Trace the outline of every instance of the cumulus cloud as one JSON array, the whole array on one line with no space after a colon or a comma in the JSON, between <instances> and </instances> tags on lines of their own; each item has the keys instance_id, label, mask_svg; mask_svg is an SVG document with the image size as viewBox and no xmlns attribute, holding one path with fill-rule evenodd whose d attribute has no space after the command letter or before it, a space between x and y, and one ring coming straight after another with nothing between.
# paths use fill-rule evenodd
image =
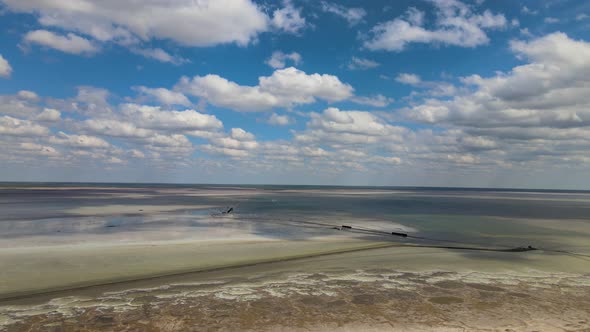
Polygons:
<instances>
[{"instance_id":1,"label":"cumulus cloud","mask_svg":"<svg viewBox=\"0 0 590 332\"><path fill-rule=\"evenodd\" d=\"M536 165L587 165L590 161L590 43L573 39L562 33L554 33L541 37L509 42L510 49L521 62L510 70L485 76L473 75L459 78L455 83L432 81L411 73L400 73L395 80L412 87L413 92L406 107L391 111L346 110L327 106L322 112L307 112L297 119L301 124L295 128L284 128L287 135L278 140L255 136L249 127L224 129L223 123L214 115L194 110L187 96L194 96L214 105L242 111L271 110L262 120L273 125L290 125L294 120L282 108L324 101L329 102L346 101L374 107L385 107L394 100L382 95L356 96L352 87L333 75L309 74L291 67L277 70L269 76L260 77L256 86L241 85L214 74L181 79L173 89L134 87L139 97L111 96L107 90L91 87L79 87L77 97L59 100L24 90L9 96L0 96L0 150L3 160L29 160L32 155L49 161L61 158L69 163L92 158L95 163L125 164L182 165L195 166L195 157L224 164L223 158L233 158L229 166L233 169L328 172L403 169L447 170L453 168L466 168L486 172L497 167L509 168ZM425 20L418 12L407 21L418 22ZM140 104L149 97L162 106ZM405 126L406 121L424 122L418 126ZM117 100L126 100L121 104L109 104Z\"/></svg>"},{"instance_id":2,"label":"cumulus cloud","mask_svg":"<svg viewBox=\"0 0 590 332\"><path fill-rule=\"evenodd\" d=\"M348 63L347 68L351 70L364 70L378 67L381 65L377 62L369 59L365 59L356 57L353 56L350 62Z\"/></svg>"},{"instance_id":3,"label":"cumulus cloud","mask_svg":"<svg viewBox=\"0 0 590 332\"><path fill-rule=\"evenodd\" d=\"M272 125L279 126L284 126L289 125L295 122L294 119L286 115L279 115L275 113L272 113L267 122L268 123Z\"/></svg>"},{"instance_id":4,"label":"cumulus cloud","mask_svg":"<svg viewBox=\"0 0 590 332\"><path fill-rule=\"evenodd\" d=\"M420 89L427 89L426 92L421 92L419 93L415 91L413 93L414 96L424 95L435 96L454 96L457 92L457 88L452 84L447 82L439 81L427 81L422 79L419 75L410 73L401 73L396 76L395 80L400 83L412 86L412 87Z\"/></svg>"},{"instance_id":5,"label":"cumulus cloud","mask_svg":"<svg viewBox=\"0 0 590 332\"><path fill-rule=\"evenodd\" d=\"M348 8L344 6L338 4L326 2L327 1L322 1L321 4L322 9L324 12L331 13L338 16L343 18L347 21L350 26L353 26L359 24L367 14L363 8Z\"/></svg>"},{"instance_id":6,"label":"cumulus cloud","mask_svg":"<svg viewBox=\"0 0 590 332\"><path fill-rule=\"evenodd\" d=\"M355 103L363 105L367 105L377 107L385 107L394 102L393 98L386 97L380 94L372 96L365 97L367 96L360 96L352 97L351 100Z\"/></svg>"},{"instance_id":7,"label":"cumulus cloud","mask_svg":"<svg viewBox=\"0 0 590 332\"><path fill-rule=\"evenodd\" d=\"M77 89L76 101L88 104L99 106L104 106L108 105L108 99L111 93L107 89L90 86L79 86Z\"/></svg>"},{"instance_id":8,"label":"cumulus cloud","mask_svg":"<svg viewBox=\"0 0 590 332\"><path fill-rule=\"evenodd\" d=\"M0 54L0 77L4 77L5 78L10 77L10 76L12 72L12 68L8 61Z\"/></svg>"},{"instance_id":9,"label":"cumulus cloud","mask_svg":"<svg viewBox=\"0 0 590 332\"><path fill-rule=\"evenodd\" d=\"M209 139L222 136L223 123L213 115L203 114L191 109L187 109L183 111L170 110L159 106L153 106L130 103L118 105L113 113L104 114L94 118L90 118L80 122L75 127L82 132L105 137L115 137L137 146L136 150L142 152L138 148L149 150L149 154L144 153L144 157L156 160L165 157L180 160L188 156L194 151L194 147L186 135L196 136ZM133 158L140 158L137 153L133 153Z\"/></svg>"},{"instance_id":10,"label":"cumulus cloud","mask_svg":"<svg viewBox=\"0 0 590 332\"><path fill-rule=\"evenodd\" d=\"M579 139L589 137L590 113L590 43L572 39L563 33L554 33L528 41L515 40L511 42L510 46L517 56L529 62L515 67L510 72L497 74L486 78L474 75L463 78L463 84L472 92L455 96L451 100L443 99L429 98L407 110L406 115L410 118L428 123L459 126L464 128L469 133L507 140L518 140L527 141L527 155L534 156L533 151L545 153L555 143L550 140L571 140L566 151L578 151L587 149L588 145ZM530 140L544 140L538 145Z\"/></svg>"},{"instance_id":11,"label":"cumulus cloud","mask_svg":"<svg viewBox=\"0 0 590 332\"><path fill-rule=\"evenodd\" d=\"M524 14L531 15L536 15L538 14L538 10L534 10L527 7L528 6L524 6L521 8L521 12Z\"/></svg>"},{"instance_id":12,"label":"cumulus cloud","mask_svg":"<svg viewBox=\"0 0 590 332\"><path fill-rule=\"evenodd\" d=\"M22 91L14 95L0 95L0 114L8 115L19 118L25 118L29 119L35 116L40 110L37 104L37 99L30 99L21 95Z\"/></svg>"},{"instance_id":13,"label":"cumulus cloud","mask_svg":"<svg viewBox=\"0 0 590 332\"><path fill-rule=\"evenodd\" d=\"M385 141L401 141L403 134L408 130L402 127L394 126L389 124L372 113L363 111L342 111L337 108L331 107L326 109L321 113L311 113L311 118L307 125L307 130L301 133L295 134L295 140L304 143L316 143L321 142L325 144L344 145L372 144Z\"/></svg>"},{"instance_id":14,"label":"cumulus cloud","mask_svg":"<svg viewBox=\"0 0 590 332\"><path fill-rule=\"evenodd\" d=\"M185 135L179 134L164 135L162 134L156 134L146 138L145 141L149 144L148 148L154 150L162 152L170 148L176 148L178 152L186 152L192 150L192 144ZM170 151L175 151L173 150L167 150Z\"/></svg>"},{"instance_id":15,"label":"cumulus cloud","mask_svg":"<svg viewBox=\"0 0 590 332\"><path fill-rule=\"evenodd\" d=\"M143 159L146 157L144 153L142 151L135 149L133 149L129 151L129 153L132 158L136 158Z\"/></svg>"},{"instance_id":16,"label":"cumulus cloud","mask_svg":"<svg viewBox=\"0 0 590 332\"><path fill-rule=\"evenodd\" d=\"M142 128L138 128L135 124L117 119L88 119L82 122L82 128L96 134L116 137L137 138L145 138L153 134L153 131Z\"/></svg>"},{"instance_id":17,"label":"cumulus cloud","mask_svg":"<svg viewBox=\"0 0 590 332\"><path fill-rule=\"evenodd\" d=\"M59 151L57 151L54 147L43 145L38 144L30 142L23 142L19 144L19 148L25 151L33 154L39 156L53 157L57 157L61 155Z\"/></svg>"},{"instance_id":18,"label":"cumulus cloud","mask_svg":"<svg viewBox=\"0 0 590 332\"><path fill-rule=\"evenodd\" d=\"M80 148L107 148L111 146L109 143L102 139L97 137L85 135L69 135L63 132L59 132L56 136L53 136L49 138L48 142L55 144L65 145L66 146Z\"/></svg>"},{"instance_id":19,"label":"cumulus cloud","mask_svg":"<svg viewBox=\"0 0 590 332\"><path fill-rule=\"evenodd\" d=\"M0 135L23 136L47 136L50 132L49 128L35 123L35 122L28 120L24 120L16 118L9 116L0 116Z\"/></svg>"},{"instance_id":20,"label":"cumulus cloud","mask_svg":"<svg viewBox=\"0 0 590 332\"><path fill-rule=\"evenodd\" d=\"M292 67L276 70L271 76L259 77L259 84L255 86L243 86L216 75L196 76L192 78L183 77L176 86L176 90L201 98L214 105L240 111L263 111L278 107L288 107L298 104L309 104L321 99L331 102L344 100L352 96L354 90L351 86L340 81L337 76L315 73L309 75L302 71Z\"/></svg>"},{"instance_id":21,"label":"cumulus cloud","mask_svg":"<svg viewBox=\"0 0 590 332\"><path fill-rule=\"evenodd\" d=\"M156 99L160 103L166 105L176 105L189 106L192 104L187 97L183 94L179 92L170 90L165 88L150 88L143 86L139 86L134 89L141 93L152 97Z\"/></svg>"},{"instance_id":22,"label":"cumulus cloud","mask_svg":"<svg viewBox=\"0 0 590 332\"><path fill-rule=\"evenodd\" d=\"M190 62L189 60L176 55L172 55L160 48L147 48L143 49L139 48L135 48L131 50L137 54L141 55L147 58L153 59L161 62L174 64L175 65L179 65Z\"/></svg>"},{"instance_id":23,"label":"cumulus cloud","mask_svg":"<svg viewBox=\"0 0 590 332\"><path fill-rule=\"evenodd\" d=\"M214 137L209 140L210 144L205 145L200 148L209 153L225 155L236 158L239 157L247 157L250 153L248 152L258 148L259 144L255 139L254 135L240 128L232 128L228 136L220 137Z\"/></svg>"},{"instance_id":24,"label":"cumulus cloud","mask_svg":"<svg viewBox=\"0 0 590 332\"><path fill-rule=\"evenodd\" d=\"M429 29L424 26L424 13L416 8L410 8L405 16L386 22L378 24L371 30L372 34L371 38L364 43L365 47L372 50L403 51L409 43L439 44L466 47L473 47L489 43L489 38L484 30L503 28L507 26L507 20L503 14L495 14L488 10L480 14L474 13L468 5L456 0L431 0L436 9L435 29Z\"/></svg>"},{"instance_id":25,"label":"cumulus cloud","mask_svg":"<svg viewBox=\"0 0 590 332\"><path fill-rule=\"evenodd\" d=\"M419 75L415 74L407 73L400 73L395 79L396 81L404 84L413 85L418 85L423 82L422 81Z\"/></svg>"},{"instance_id":26,"label":"cumulus cloud","mask_svg":"<svg viewBox=\"0 0 590 332\"><path fill-rule=\"evenodd\" d=\"M55 49L66 53L75 54L91 54L96 52L99 50L98 46L89 40L72 33L69 33L65 35L60 35L47 30L34 30L36 31L31 31L26 34L23 39L27 43L32 43Z\"/></svg>"},{"instance_id":27,"label":"cumulus cloud","mask_svg":"<svg viewBox=\"0 0 590 332\"><path fill-rule=\"evenodd\" d=\"M275 28L279 30L284 32L296 34L305 28L306 24L306 20L301 14L301 9L294 7L290 0L284 0L284 7L274 11L271 21L271 25Z\"/></svg>"},{"instance_id":28,"label":"cumulus cloud","mask_svg":"<svg viewBox=\"0 0 590 332\"><path fill-rule=\"evenodd\" d=\"M302 60L302 58L300 54L296 52L288 53L284 53L280 51L276 51L272 53L270 58L265 61L271 67L277 69L283 69L286 65L286 61L291 61L294 65L298 65Z\"/></svg>"},{"instance_id":29,"label":"cumulus cloud","mask_svg":"<svg viewBox=\"0 0 590 332\"><path fill-rule=\"evenodd\" d=\"M167 39L188 46L209 46L227 43L236 43L240 45L248 45L259 33L268 30L269 19L256 4L249 0L205 0L201 1L167 0L155 0L147 2L139 2L130 0L116 1L95 1L91 3L85 0L61 1L29 0L3 0L8 10L36 14L42 25L55 27L84 34L100 41L116 41L122 43L132 43L139 40L146 41L153 39Z\"/></svg>"},{"instance_id":30,"label":"cumulus cloud","mask_svg":"<svg viewBox=\"0 0 590 332\"><path fill-rule=\"evenodd\" d=\"M192 130L215 130L223 128L223 123L213 115L199 113L197 111L188 109L184 111L166 111L158 106L152 106L133 104L124 104L122 107L122 113L130 119L141 128L154 129L183 130L187 131Z\"/></svg>"},{"instance_id":31,"label":"cumulus cloud","mask_svg":"<svg viewBox=\"0 0 590 332\"><path fill-rule=\"evenodd\" d=\"M62 113L57 110L49 108L44 108L44 110L39 114L35 117L35 120L40 121L52 122L59 121L61 118L61 114Z\"/></svg>"},{"instance_id":32,"label":"cumulus cloud","mask_svg":"<svg viewBox=\"0 0 590 332\"><path fill-rule=\"evenodd\" d=\"M1 99L14 104L6 108L17 116L0 116L0 135L5 138L0 145L0 150L3 154L8 153L12 156L2 160L21 161L42 157L60 158L70 164L74 164L91 159L106 164L125 164L139 158L146 159L151 163L184 163L196 149L186 135L198 136L208 140L224 137L222 122L213 115L203 114L191 109L181 111L171 110L162 106L152 106L129 103L112 106L108 102L109 91L92 87L80 87L76 97L69 100L41 99L33 92L23 90L13 96L0 96ZM48 101L62 105L75 105L72 110L80 110L80 104L91 105L100 111L86 112L62 120L60 111L52 108L40 106ZM228 139L243 142L242 147L250 148L254 138L251 133L235 128L227 135ZM114 143L109 142L108 138L114 138Z\"/></svg>"},{"instance_id":33,"label":"cumulus cloud","mask_svg":"<svg viewBox=\"0 0 590 332\"><path fill-rule=\"evenodd\" d=\"M545 19L544 17L544 22L550 24L558 23L561 21L557 18L553 17L546 17Z\"/></svg>"},{"instance_id":34,"label":"cumulus cloud","mask_svg":"<svg viewBox=\"0 0 590 332\"><path fill-rule=\"evenodd\" d=\"M26 90L20 90L17 94L17 95L19 98L31 101L36 101L40 98L39 97L35 92Z\"/></svg>"}]
</instances>

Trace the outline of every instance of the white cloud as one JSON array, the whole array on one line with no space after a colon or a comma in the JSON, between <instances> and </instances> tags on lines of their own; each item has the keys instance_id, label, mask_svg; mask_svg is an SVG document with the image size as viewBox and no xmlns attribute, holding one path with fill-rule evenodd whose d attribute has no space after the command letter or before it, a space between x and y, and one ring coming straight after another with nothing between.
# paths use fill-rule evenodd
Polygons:
<instances>
[{"instance_id":1,"label":"white cloud","mask_svg":"<svg viewBox=\"0 0 590 332\"><path fill-rule=\"evenodd\" d=\"M528 6L524 6L521 8L521 12L524 14L532 15L536 15L538 14L538 10L533 10L527 7Z\"/></svg>"},{"instance_id":2,"label":"white cloud","mask_svg":"<svg viewBox=\"0 0 590 332\"><path fill-rule=\"evenodd\" d=\"M0 54L0 76L5 78L10 77L10 76L12 72L12 68L8 61Z\"/></svg>"},{"instance_id":3,"label":"white cloud","mask_svg":"<svg viewBox=\"0 0 590 332\"><path fill-rule=\"evenodd\" d=\"M141 93L154 97L157 101L165 105L175 105L190 106L191 104L188 98L183 94L179 92L174 91L163 88L150 88L143 86L139 86L134 88L136 90Z\"/></svg>"},{"instance_id":4,"label":"white cloud","mask_svg":"<svg viewBox=\"0 0 590 332\"><path fill-rule=\"evenodd\" d=\"M3 0L8 10L37 14L41 25L53 26L91 36L100 41L115 41L128 44L139 40L146 41L153 39L168 39L187 46L209 46L227 43L236 43L240 45L248 45L259 33L268 30L269 19L256 4L249 0L204 0L196 1L174 0L155 0L147 2L139 2L131 0L113 1L95 1L91 2L84 0L60 1L30 0Z\"/></svg>"},{"instance_id":5,"label":"white cloud","mask_svg":"<svg viewBox=\"0 0 590 332\"><path fill-rule=\"evenodd\" d=\"M78 148L108 148L112 146L109 143L102 139L97 137L85 135L69 135L63 132L60 132L55 136L50 137L48 141L53 144L58 144Z\"/></svg>"},{"instance_id":6,"label":"white cloud","mask_svg":"<svg viewBox=\"0 0 590 332\"><path fill-rule=\"evenodd\" d=\"M210 144L206 144L201 146L201 149L206 152L210 154L224 155L227 156L236 158L245 157L249 156L249 155L248 151L239 149L225 148L226 147L215 146Z\"/></svg>"},{"instance_id":7,"label":"white cloud","mask_svg":"<svg viewBox=\"0 0 590 332\"><path fill-rule=\"evenodd\" d=\"M166 130L183 130L187 131L194 130L215 130L223 128L223 123L213 115L203 114L196 111L188 109L184 111L165 111L157 106L150 106L134 104L124 104L122 107L122 113L130 119L132 119L133 123L142 128Z\"/></svg>"},{"instance_id":8,"label":"white cloud","mask_svg":"<svg viewBox=\"0 0 590 332\"><path fill-rule=\"evenodd\" d=\"M370 158L370 161L374 163L379 163L387 165L400 165L402 162L401 158L397 157L390 157L378 156L374 156Z\"/></svg>"},{"instance_id":9,"label":"white cloud","mask_svg":"<svg viewBox=\"0 0 590 332\"><path fill-rule=\"evenodd\" d=\"M352 93L353 89L350 85L342 83L337 77L332 75L315 73L309 75L302 71L291 67L279 70L276 70L270 77L259 77L259 86L262 91L267 91L280 98L288 100L294 103L310 103L314 101L316 97L332 102L347 99Z\"/></svg>"},{"instance_id":10,"label":"white cloud","mask_svg":"<svg viewBox=\"0 0 590 332\"><path fill-rule=\"evenodd\" d=\"M160 48L146 48L144 49L136 48L131 50L137 54L141 55L147 58L153 59L161 62L174 64L175 65L179 65L190 62L189 60L176 55L172 55Z\"/></svg>"},{"instance_id":11,"label":"white cloud","mask_svg":"<svg viewBox=\"0 0 590 332\"><path fill-rule=\"evenodd\" d=\"M423 82L422 81L419 75L410 73L400 73L395 79L396 81L404 84L413 85L418 85Z\"/></svg>"},{"instance_id":12,"label":"white cloud","mask_svg":"<svg viewBox=\"0 0 590 332\"><path fill-rule=\"evenodd\" d=\"M284 0L284 7L274 11L271 21L271 25L277 29L283 31L290 33L296 34L305 28L306 24L305 18L301 16L301 8L295 8L290 0Z\"/></svg>"},{"instance_id":13,"label":"white cloud","mask_svg":"<svg viewBox=\"0 0 590 332\"><path fill-rule=\"evenodd\" d=\"M313 129L321 129L330 132L337 132L358 133L376 136L386 134L388 131L389 127L372 114L368 112L354 111L342 111L337 108L332 107L326 109L320 114L313 114L308 126Z\"/></svg>"},{"instance_id":14,"label":"white cloud","mask_svg":"<svg viewBox=\"0 0 590 332\"><path fill-rule=\"evenodd\" d=\"M584 13L579 13L581 14L576 15L576 18L574 18L578 21L584 20L590 17L590 16Z\"/></svg>"},{"instance_id":15,"label":"white cloud","mask_svg":"<svg viewBox=\"0 0 590 332\"><path fill-rule=\"evenodd\" d=\"M507 20L503 14L494 14L487 10L480 14L474 14L470 7L456 0L432 0L436 8L437 19L435 23L436 29L430 30L424 26L424 13L412 7L403 18L399 18L379 24L372 29L372 38L363 44L369 49L374 50L403 51L409 43L429 43L467 47L473 47L489 43L489 39L484 30L502 28L507 26Z\"/></svg>"},{"instance_id":16,"label":"white cloud","mask_svg":"<svg viewBox=\"0 0 590 332\"><path fill-rule=\"evenodd\" d=\"M358 70L356 69L364 70L378 67L381 65L377 62L372 60L355 57L353 56L351 60L347 66L349 70Z\"/></svg>"},{"instance_id":17,"label":"white cloud","mask_svg":"<svg viewBox=\"0 0 590 332\"><path fill-rule=\"evenodd\" d=\"M213 115L203 114L189 109L182 111L165 110L157 106L151 106L128 103L119 105L117 112L107 114L97 118L86 119L76 126L80 131L102 136L116 137L132 144L140 145L154 153L149 156L157 159L163 156L178 158L183 158L191 154L195 148L185 135L189 135L201 137L208 139L221 136L220 130L224 127L222 122Z\"/></svg>"},{"instance_id":18,"label":"white cloud","mask_svg":"<svg viewBox=\"0 0 590 332\"><path fill-rule=\"evenodd\" d=\"M544 20L544 22L550 24L558 23L561 21L557 18L553 17L546 17Z\"/></svg>"},{"instance_id":19,"label":"white cloud","mask_svg":"<svg viewBox=\"0 0 590 332\"><path fill-rule=\"evenodd\" d=\"M253 141L255 140L255 136L251 133L247 132L244 130L240 128L232 128L230 132L230 137L233 139L244 142L245 141Z\"/></svg>"},{"instance_id":20,"label":"white cloud","mask_svg":"<svg viewBox=\"0 0 590 332\"><path fill-rule=\"evenodd\" d=\"M254 135L240 128L232 128L229 135L224 137L214 137L209 140L210 144L205 145L200 148L209 153L225 155L232 157L245 157L250 155L250 151L257 149L259 147L259 143L255 139Z\"/></svg>"},{"instance_id":21,"label":"white cloud","mask_svg":"<svg viewBox=\"0 0 590 332\"><path fill-rule=\"evenodd\" d=\"M405 84L410 85L416 88L423 89L428 89L424 92L419 92L413 91L411 96L420 96L425 94L432 96L452 96L456 94L458 90L453 84L447 82L437 81L427 81L422 79L419 75L410 73L401 73L394 79L398 82Z\"/></svg>"},{"instance_id":22,"label":"white cloud","mask_svg":"<svg viewBox=\"0 0 590 332\"><path fill-rule=\"evenodd\" d=\"M286 115L279 115L273 112L267 122L268 123L272 125L280 126L284 126L289 125L295 122L294 119Z\"/></svg>"},{"instance_id":23,"label":"white cloud","mask_svg":"<svg viewBox=\"0 0 590 332\"><path fill-rule=\"evenodd\" d=\"M274 51L271 56L266 62L269 66L276 69L280 69L286 67L286 61L289 60L295 65L297 65L301 62L302 58L300 54L296 52L288 53L284 53L280 51Z\"/></svg>"},{"instance_id":24,"label":"white cloud","mask_svg":"<svg viewBox=\"0 0 590 332\"><path fill-rule=\"evenodd\" d=\"M17 95L19 98L31 101L36 101L40 98L39 97L35 92L26 90L20 90L17 94Z\"/></svg>"},{"instance_id":25,"label":"white cloud","mask_svg":"<svg viewBox=\"0 0 590 332\"><path fill-rule=\"evenodd\" d=\"M105 162L111 164L124 164L127 162L117 157L113 156L112 156L105 161Z\"/></svg>"},{"instance_id":26,"label":"white cloud","mask_svg":"<svg viewBox=\"0 0 590 332\"><path fill-rule=\"evenodd\" d=\"M36 104L36 100L27 99L22 97L19 92L17 95L0 95L0 114L8 115L19 118L25 118L29 119L38 113L40 109Z\"/></svg>"},{"instance_id":27,"label":"white cloud","mask_svg":"<svg viewBox=\"0 0 590 332\"><path fill-rule=\"evenodd\" d=\"M388 142L401 141L402 135L408 131L405 128L391 125L370 112L360 111L342 111L337 108L331 107L326 109L321 113L311 113L311 118L307 125L307 131L295 134L295 141L307 144L328 144L334 146L340 146L364 144L373 144L384 141Z\"/></svg>"},{"instance_id":28,"label":"white cloud","mask_svg":"<svg viewBox=\"0 0 590 332\"><path fill-rule=\"evenodd\" d=\"M148 148L155 150L162 151L167 151L164 149L159 148L176 148L180 151L184 152L192 150L192 144L185 135L179 134L166 135L160 134L156 134L146 138L144 141L151 145Z\"/></svg>"},{"instance_id":29,"label":"white cloud","mask_svg":"<svg viewBox=\"0 0 590 332\"><path fill-rule=\"evenodd\" d=\"M132 158L136 158L143 159L146 157L144 153L142 151L135 149L133 149L129 151L129 153Z\"/></svg>"},{"instance_id":30,"label":"white cloud","mask_svg":"<svg viewBox=\"0 0 590 332\"><path fill-rule=\"evenodd\" d=\"M108 99L110 95L109 91L103 88L99 88L90 86L78 86L78 92L76 97L76 101L91 105L94 105L98 107L106 107L108 104Z\"/></svg>"},{"instance_id":31,"label":"white cloud","mask_svg":"<svg viewBox=\"0 0 590 332\"><path fill-rule=\"evenodd\" d=\"M27 33L24 37L24 41L27 43L34 43L61 51L66 53L75 54L91 54L96 52L100 49L96 45L89 40L71 33L69 33L65 36L57 34L53 32L45 30L35 30Z\"/></svg>"},{"instance_id":32,"label":"white cloud","mask_svg":"<svg viewBox=\"0 0 590 332\"><path fill-rule=\"evenodd\" d=\"M34 154L34 155L50 157L57 157L61 155L56 149L50 146L47 146L29 142L24 142L20 143L19 148L26 151Z\"/></svg>"},{"instance_id":33,"label":"white cloud","mask_svg":"<svg viewBox=\"0 0 590 332\"><path fill-rule=\"evenodd\" d=\"M352 96L353 88L349 85L341 82L336 76L325 74L309 74L292 67L276 70L271 76L259 77L259 84L255 86L242 86L216 75L196 76L191 79L183 77L177 85L176 90L201 98L216 106L228 108L239 111L263 111L278 107L289 107L293 105L313 103L317 98L332 102L344 100Z\"/></svg>"},{"instance_id":34,"label":"white cloud","mask_svg":"<svg viewBox=\"0 0 590 332\"><path fill-rule=\"evenodd\" d=\"M138 138L145 138L155 133L151 130L136 127L133 123L112 119L88 119L83 122L82 126L84 129L96 134L115 137Z\"/></svg>"},{"instance_id":35,"label":"white cloud","mask_svg":"<svg viewBox=\"0 0 590 332\"><path fill-rule=\"evenodd\" d=\"M39 125L31 121L27 120L23 120L8 116L0 116L0 135L27 136L47 136L50 132L48 128L44 126Z\"/></svg>"},{"instance_id":36,"label":"white cloud","mask_svg":"<svg viewBox=\"0 0 590 332\"><path fill-rule=\"evenodd\" d=\"M377 107L385 107L394 102L393 98L386 97L380 94L376 95L367 97L361 97L357 96L351 98L351 101L355 102L355 103L363 105L367 105Z\"/></svg>"},{"instance_id":37,"label":"white cloud","mask_svg":"<svg viewBox=\"0 0 590 332\"><path fill-rule=\"evenodd\" d=\"M529 30L528 28L523 28L519 30L520 34L524 36L525 37L532 37L533 35Z\"/></svg>"},{"instance_id":38,"label":"white cloud","mask_svg":"<svg viewBox=\"0 0 590 332\"><path fill-rule=\"evenodd\" d=\"M263 91L257 86L242 86L228 80L217 75L211 74L204 76L196 76L191 79L187 77L182 78L175 88L187 94L202 98L208 102L216 106L228 108L240 111L262 111L280 105L279 99L275 96L265 91Z\"/></svg>"},{"instance_id":39,"label":"white cloud","mask_svg":"<svg viewBox=\"0 0 590 332\"><path fill-rule=\"evenodd\" d=\"M461 79L470 92L458 95L449 100L429 98L407 110L406 114L409 118L433 124L463 127L469 134L502 140L507 147L505 158L528 160L549 154L584 154L590 147L588 140L590 136L590 75L590 43L572 39L562 33L554 33L528 41L511 41L510 48L521 58L529 61L525 64L517 66L507 73L501 73L485 78L475 75ZM486 145L482 138L477 141L463 140L462 145ZM527 143L513 143L518 141Z\"/></svg>"},{"instance_id":40,"label":"white cloud","mask_svg":"<svg viewBox=\"0 0 590 332\"><path fill-rule=\"evenodd\" d=\"M45 108L42 112L35 117L36 120L39 121L53 122L58 121L61 119L61 113L57 110L49 108Z\"/></svg>"},{"instance_id":41,"label":"white cloud","mask_svg":"<svg viewBox=\"0 0 590 332\"><path fill-rule=\"evenodd\" d=\"M327 1L321 1L322 10L325 12L331 13L343 18L347 21L350 26L356 25L361 22L366 15L366 11L362 8L348 8L344 6L338 4L326 2Z\"/></svg>"}]
</instances>

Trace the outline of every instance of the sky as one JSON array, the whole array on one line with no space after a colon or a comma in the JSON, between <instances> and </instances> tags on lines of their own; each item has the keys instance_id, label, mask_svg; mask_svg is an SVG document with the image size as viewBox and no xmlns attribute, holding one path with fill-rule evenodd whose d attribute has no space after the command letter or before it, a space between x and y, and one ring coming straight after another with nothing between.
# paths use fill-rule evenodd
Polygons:
<instances>
[{"instance_id":1,"label":"sky","mask_svg":"<svg viewBox=\"0 0 590 332\"><path fill-rule=\"evenodd\" d=\"M590 2L567 0L529 1L522 0L324 1L298 0L270 1L240 0L0 0L0 181L134 182L433 186L590 189Z\"/></svg>"}]
</instances>

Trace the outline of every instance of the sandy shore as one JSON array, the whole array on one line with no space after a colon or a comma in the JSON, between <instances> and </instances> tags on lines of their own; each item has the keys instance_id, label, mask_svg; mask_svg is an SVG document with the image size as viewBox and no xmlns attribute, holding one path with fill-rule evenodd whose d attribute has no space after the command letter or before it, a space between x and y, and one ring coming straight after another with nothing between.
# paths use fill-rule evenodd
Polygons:
<instances>
[{"instance_id":1,"label":"sandy shore","mask_svg":"<svg viewBox=\"0 0 590 332\"><path fill-rule=\"evenodd\" d=\"M350 240L295 241L291 242L274 240L258 241L249 240L235 241L214 240L210 241L130 245L91 245L36 247L3 250L0 254L0 265L13 267L0 272L0 300L17 296L21 297L35 294L67 289L145 279L236 266L245 266L267 262L272 262L337 252L379 247L393 244Z\"/></svg>"},{"instance_id":2,"label":"sandy shore","mask_svg":"<svg viewBox=\"0 0 590 332\"><path fill-rule=\"evenodd\" d=\"M261 266L253 266L172 277L155 282L129 283L124 287L95 295L90 293L63 293L61 297L37 305L12 303L0 307L0 323L7 331L63 329L68 330L106 331L119 330L200 331L204 330L289 331L465 331L585 331L590 328L590 274L554 273L530 269L518 271L488 272L469 270L464 265L459 273L442 269L417 271L407 271L401 255L395 256L397 268L374 266L374 259L384 254L392 254L391 249L384 249L310 258ZM422 255L436 256L442 265L453 266L461 258L436 255L434 251L423 249ZM408 257L418 257L422 253L403 248ZM356 264L359 268L354 271L344 267L343 262Z\"/></svg>"}]
</instances>

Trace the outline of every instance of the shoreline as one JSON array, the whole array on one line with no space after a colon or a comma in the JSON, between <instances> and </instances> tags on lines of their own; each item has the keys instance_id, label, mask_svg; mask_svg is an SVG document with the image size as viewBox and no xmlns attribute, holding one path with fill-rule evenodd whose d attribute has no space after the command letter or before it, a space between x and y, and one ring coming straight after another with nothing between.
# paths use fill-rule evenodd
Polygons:
<instances>
[{"instance_id":1,"label":"shoreline","mask_svg":"<svg viewBox=\"0 0 590 332\"><path fill-rule=\"evenodd\" d=\"M58 295L63 292L68 292L89 289L95 287L101 287L115 285L122 285L139 281L149 281L198 273L219 271L277 263L293 261L302 259L340 254L354 252L401 246L396 243L386 243L368 244L364 243L358 247L338 249L305 254L293 255L289 256L255 260L226 265L222 265L199 268L188 268L168 271L161 273L131 276L120 278L108 279L98 282L86 282L65 286L43 289L36 291L28 291L6 292L0 293L0 306L7 302L25 299L29 297ZM259 244L259 242L250 242L253 244Z\"/></svg>"},{"instance_id":2,"label":"shoreline","mask_svg":"<svg viewBox=\"0 0 590 332\"><path fill-rule=\"evenodd\" d=\"M83 328L95 331L106 331L122 329L184 331L215 329L275 331L332 331L336 330L401 331L423 330L430 331L477 331L584 330L590 328L590 318L586 315L590 307L590 275L534 272L522 273L494 272L457 272L438 270L415 272L376 267L353 270L333 269L324 256L306 259L306 270L313 266L324 266L316 271L304 272L300 269L285 271L281 267L268 270L262 274L253 266L243 268L239 276L229 276L223 271L211 272L209 278L199 279L188 278L155 286L128 287L94 296L80 295L53 298L43 304L16 304L0 306L0 328L5 327L8 332L26 329L42 330L57 326L72 330ZM351 259L367 256L362 252L340 254ZM286 261L277 263L284 266L293 263Z\"/></svg>"}]
</instances>

